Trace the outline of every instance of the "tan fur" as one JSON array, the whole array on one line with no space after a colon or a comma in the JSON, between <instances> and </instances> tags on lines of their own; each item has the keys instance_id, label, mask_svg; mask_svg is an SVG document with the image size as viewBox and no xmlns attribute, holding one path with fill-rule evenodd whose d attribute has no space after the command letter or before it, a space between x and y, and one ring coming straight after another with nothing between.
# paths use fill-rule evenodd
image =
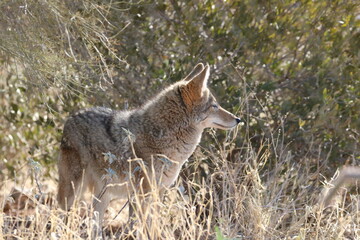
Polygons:
<instances>
[{"instance_id":1,"label":"tan fur","mask_svg":"<svg viewBox=\"0 0 360 240\"><path fill-rule=\"evenodd\" d=\"M95 204L95 210L99 212L100 221L102 221L104 213L111 199L116 198L126 198L129 190L126 184L130 178L138 189L142 188L146 192L150 186L143 171L138 168L138 162L128 160L136 158L142 159L150 176L160 181L159 185L167 187L174 183L179 174L181 167L194 151L201 138L204 128L213 127L228 129L235 127L240 120L219 106L207 87L207 82L210 73L209 66L199 63L186 78L168 87L142 107L129 111L116 111L100 107L83 110L69 117L65 124L60 150L60 158L58 163L59 175L58 201L61 207L68 210L73 203L75 196L80 196L84 190L90 187L96 197L100 198ZM118 184L120 185L109 187L103 192L105 184ZM109 172L113 171L116 175L109 177Z\"/></svg>"},{"instance_id":2,"label":"tan fur","mask_svg":"<svg viewBox=\"0 0 360 240\"><path fill-rule=\"evenodd\" d=\"M360 167L350 166L346 166L348 167L344 167L338 172L338 176L330 182L331 186L330 188L325 188L324 192L323 190L322 198L320 198L320 204L321 204L325 207L331 205L333 200L334 200L336 195L340 192L342 186L351 181L358 180L360 179Z\"/></svg>"}]
</instances>

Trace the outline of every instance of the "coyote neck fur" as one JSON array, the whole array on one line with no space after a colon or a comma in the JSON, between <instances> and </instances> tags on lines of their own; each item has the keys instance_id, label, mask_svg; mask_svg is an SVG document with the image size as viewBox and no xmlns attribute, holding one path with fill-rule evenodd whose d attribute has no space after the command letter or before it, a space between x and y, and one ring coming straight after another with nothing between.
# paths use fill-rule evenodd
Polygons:
<instances>
[{"instance_id":1,"label":"coyote neck fur","mask_svg":"<svg viewBox=\"0 0 360 240\"><path fill-rule=\"evenodd\" d=\"M134 135L136 139L133 144L137 156L147 161L155 154L161 154L166 155L169 159L182 164L188 159L195 149L200 140L203 130L201 127L195 126L195 122L185 104L183 103L178 84L175 84L162 92L152 100L140 108L132 111L129 116L127 129Z\"/></svg>"}]
</instances>

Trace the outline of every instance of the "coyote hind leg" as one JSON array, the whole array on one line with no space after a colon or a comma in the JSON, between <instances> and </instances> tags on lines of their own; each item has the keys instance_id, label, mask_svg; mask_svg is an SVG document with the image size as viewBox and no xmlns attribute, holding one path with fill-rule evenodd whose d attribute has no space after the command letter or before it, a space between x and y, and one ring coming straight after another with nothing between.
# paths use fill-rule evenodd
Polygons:
<instances>
[{"instance_id":1,"label":"coyote hind leg","mask_svg":"<svg viewBox=\"0 0 360 240\"><path fill-rule=\"evenodd\" d=\"M74 203L75 198L81 195L83 191L87 186L85 181L84 183L84 171L81 166L80 161L80 157L77 151L70 149L61 149L60 157L58 165L59 173L58 196L57 194L58 203L62 209L68 211Z\"/></svg>"}]
</instances>

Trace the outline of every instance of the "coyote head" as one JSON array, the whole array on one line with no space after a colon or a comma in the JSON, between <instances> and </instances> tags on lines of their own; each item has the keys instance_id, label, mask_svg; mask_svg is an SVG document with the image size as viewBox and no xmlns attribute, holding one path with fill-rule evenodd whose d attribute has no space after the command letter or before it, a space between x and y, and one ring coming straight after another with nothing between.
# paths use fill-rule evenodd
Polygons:
<instances>
[{"instance_id":1,"label":"coyote head","mask_svg":"<svg viewBox=\"0 0 360 240\"><path fill-rule=\"evenodd\" d=\"M189 114L192 116L193 120L197 122L197 124L203 128L213 127L227 130L232 128L236 126L241 120L235 116L221 107L216 100L209 90L207 86L207 82L209 78L210 74L210 68L207 63L205 67L202 63L196 64L196 66L188 76L183 80L183 84L180 85L180 90L181 96Z\"/></svg>"}]
</instances>

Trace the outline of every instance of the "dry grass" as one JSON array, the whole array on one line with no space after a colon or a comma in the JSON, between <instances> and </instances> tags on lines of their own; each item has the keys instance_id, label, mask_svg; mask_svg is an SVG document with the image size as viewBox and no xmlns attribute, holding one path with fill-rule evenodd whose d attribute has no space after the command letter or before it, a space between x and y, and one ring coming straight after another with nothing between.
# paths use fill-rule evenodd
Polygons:
<instances>
[{"instance_id":1,"label":"dry grass","mask_svg":"<svg viewBox=\"0 0 360 240\"><path fill-rule=\"evenodd\" d=\"M346 193L340 194L340 201L330 207L324 209L318 202L324 187L320 169L311 170L308 163L312 159L305 159L301 162L295 163L290 152L283 152L274 160L272 169L264 167L270 162L270 156L265 145L257 153L250 146L237 151L230 156L231 143L222 143L218 149L211 149L211 153L204 154L215 163L215 168L206 175L186 174L176 184L166 192L163 200L159 199L156 189L148 195L148 212L136 211L136 221L131 231L127 222L127 207L114 221L113 218L124 202L120 202L109 208L103 229L103 233L106 239L130 239L138 237L145 239L308 239L360 239L359 220L359 197ZM92 213L88 206L81 201L67 214L58 208L54 200L55 184L42 182L46 180L38 176L42 190L40 194L35 182L25 181L16 185L25 189L32 185L33 191L20 198L18 193L9 197L9 187L13 187L13 179L2 183L4 187L2 194L2 209L0 221L3 227L0 232L0 238L11 239L78 239L92 237L97 226L92 219ZM190 162L183 172L188 173L194 164L199 166L202 161L197 153L194 162ZM33 165L28 167L35 171ZM17 199L21 205L15 204ZM10 203L12 197L15 202ZM44 189L45 185L51 188Z\"/></svg>"}]
</instances>

